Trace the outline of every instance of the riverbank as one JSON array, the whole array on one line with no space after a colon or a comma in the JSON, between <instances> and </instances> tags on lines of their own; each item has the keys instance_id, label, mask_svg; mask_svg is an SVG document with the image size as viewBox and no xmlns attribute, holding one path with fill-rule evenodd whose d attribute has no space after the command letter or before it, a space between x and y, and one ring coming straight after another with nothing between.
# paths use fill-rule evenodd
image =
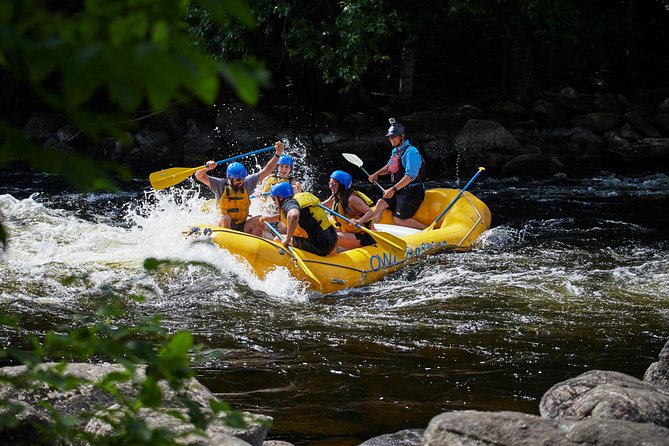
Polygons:
<instances>
[{"instance_id":1,"label":"riverbank","mask_svg":"<svg viewBox=\"0 0 669 446\"><path fill-rule=\"evenodd\" d=\"M405 124L411 142L422 150L428 164L428 178L436 181L456 176L460 170L473 171L479 166L485 166L489 175L499 177L544 178L559 173L579 176L603 170L617 173L660 172L669 168L669 87L626 94L606 93L580 93L569 87L556 92L545 92L530 102L523 102L497 93L459 103L449 103L445 100L409 100L387 95L375 95L376 109L366 111L342 110L337 113L309 111L290 105L270 104L251 109L237 102L221 103L209 109L175 107L159 115L137 119L137 130L123 138L104 137L98 142L89 141L83 132L71 126L59 115L51 113L34 113L24 126L24 134L32 140L54 150L113 161L129 167L139 176L171 166L196 166L209 159L224 159L232 155L267 146L280 137L289 143L289 151L299 151L318 171L329 172L332 165L344 166L340 153L353 151L374 167L386 161L389 147L385 135L388 118L393 117Z\"/></svg>"},{"instance_id":2,"label":"riverbank","mask_svg":"<svg viewBox=\"0 0 669 446\"><path fill-rule=\"evenodd\" d=\"M511 446L521 444L559 444L599 446L619 444L661 446L669 443L669 340L656 361L649 367L641 380L618 372L594 370L555 385L544 394L539 405L541 416L505 411L501 412L464 410L446 412L433 417L426 429L412 429L373 438L363 442L359 446L444 446L449 445L476 446L482 443ZM106 364L67 364L66 373L86 382L75 391L57 391L44 385L21 390L7 384L0 385L0 400L19 406L16 427L5 430L4 437L17 446L33 444L39 437L25 434L38 426L49 429L57 424L44 402L61 414L75 417L83 430L89 434L106 437L115 433L106 417L119 409L103 409L119 400L98 385L110 374L122 372L124 367ZM193 426L173 414L187 415L188 411L179 401L185 397L198 403L205 416L211 416L208 404L221 402L205 387L193 380L181 392L175 392L165 383L160 384L165 396L162 407L141 410L138 417L153 429L162 428L174 432L188 432ZM289 442L265 439L272 436L266 425L269 417L245 413L246 428L230 428L223 417L215 417L202 434L186 436L183 444L245 446L291 446ZM141 389L129 383L117 387L122 399L133 400ZM16 379L26 372L26 367L3 367L0 372L4 377ZM139 367L135 381L143 380L144 370Z\"/></svg>"}]
</instances>

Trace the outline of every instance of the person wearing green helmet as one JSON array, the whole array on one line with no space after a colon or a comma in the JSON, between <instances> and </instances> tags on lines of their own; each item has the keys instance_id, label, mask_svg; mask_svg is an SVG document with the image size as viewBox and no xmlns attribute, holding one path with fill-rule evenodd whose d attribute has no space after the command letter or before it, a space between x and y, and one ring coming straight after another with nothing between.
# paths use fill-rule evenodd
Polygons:
<instances>
[{"instance_id":1,"label":"person wearing green helmet","mask_svg":"<svg viewBox=\"0 0 669 446\"><path fill-rule=\"evenodd\" d=\"M216 162L210 160L205 163L205 167L194 173L196 179L210 188L214 194L221 216L217 226L245 232L260 236L263 232L263 227L259 222L259 216L249 217L252 194L259 182L265 179L275 168L285 148L285 144L281 140L274 143L275 151L273 156L259 172L249 175L244 165L238 162L229 163L226 170L226 179L209 176L208 172L217 167Z\"/></svg>"},{"instance_id":2,"label":"person wearing green helmet","mask_svg":"<svg viewBox=\"0 0 669 446\"><path fill-rule=\"evenodd\" d=\"M368 177L369 182L376 183L379 176L390 174L393 182L400 178L392 187L385 190L382 198L378 200L374 212L374 221L378 223L385 209L390 209L393 213L393 221L397 225L420 229L425 229L426 225L414 219L414 215L424 200L425 192L423 181L425 176L425 162L417 148L411 145L407 137L404 125L389 118L390 126L386 135L393 147L388 163Z\"/></svg>"}]
</instances>

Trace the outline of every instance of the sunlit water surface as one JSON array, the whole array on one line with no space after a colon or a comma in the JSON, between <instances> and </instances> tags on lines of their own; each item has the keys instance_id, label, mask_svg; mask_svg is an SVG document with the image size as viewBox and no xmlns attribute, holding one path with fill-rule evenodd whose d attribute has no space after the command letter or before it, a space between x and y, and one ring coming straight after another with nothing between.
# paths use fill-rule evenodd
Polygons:
<instances>
[{"instance_id":1,"label":"sunlit water surface","mask_svg":"<svg viewBox=\"0 0 669 446\"><path fill-rule=\"evenodd\" d=\"M93 314L100 304L116 295L138 293L148 298L131 309L136 316L158 315L169 330L190 329L207 351L222 354L197 367L197 378L216 394L239 408L274 417L270 438L288 440L297 445L355 445L371 437L408 428L424 428L434 415L453 409L510 410L537 413L540 396L555 383L593 369L614 370L640 377L669 337L669 218L669 178L665 175L622 177L607 174L580 180L559 177L535 182L483 179L470 189L492 209L493 226L469 253L435 255L367 287L318 298L281 268L262 281L230 254L210 244L188 242L180 232L192 223L215 223L215 215L204 211L209 194L190 182L154 193L143 180L128 185L120 195L72 193L52 177L0 174L0 213L10 241L0 263L0 307L4 313L20 316L28 332L39 334L60 324ZM184 261L149 273L142 266L148 257ZM20 342L10 332L0 331L3 344ZM81 278L68 286L62 281L72 276ZM187 262L207 261L213 269ZM455 187L455 182L432 185Z\"/></svg>"}]
</instances>

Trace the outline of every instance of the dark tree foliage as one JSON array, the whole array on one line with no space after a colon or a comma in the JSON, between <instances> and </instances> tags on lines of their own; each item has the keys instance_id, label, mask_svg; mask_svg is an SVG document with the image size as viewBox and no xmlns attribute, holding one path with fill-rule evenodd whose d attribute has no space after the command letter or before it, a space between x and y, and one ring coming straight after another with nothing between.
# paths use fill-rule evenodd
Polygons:
<instances>
[{"instance_id":1,"label":"dark tree foliage","mask_svg":"<svg viewBox=\"0 0 669 446\"><path fill-rule=\"evenodd\" d=\"M401 76L406 76L406 65L411 62L416 95L452 94L490 88L499 89L530 98L536 91L569 85L587 90L619 90L658 86L669 77L669 61L663 50L669 42L669 6L667 0L428 0L417 3L406 0L324 0L316 2L297 0L248 0L259 26L251 32L235 27L216 30L207 23L194 23L195 28L206 30L208 46L215 42L216 48L209 51L218 56L256 54L266 60L274 75L274 85L290 85L298 94L312 99L329 86L342 90L370 90L397 94ZM407 57L407 49L414 51L415 61Z\"/></svg>"}]
</instances>

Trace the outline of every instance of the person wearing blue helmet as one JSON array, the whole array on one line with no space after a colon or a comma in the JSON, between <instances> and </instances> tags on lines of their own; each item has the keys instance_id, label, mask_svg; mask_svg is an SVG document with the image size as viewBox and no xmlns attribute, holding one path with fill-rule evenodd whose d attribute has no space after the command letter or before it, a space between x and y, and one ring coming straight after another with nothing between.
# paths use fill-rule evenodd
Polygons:
<instances>
[{"instance_id":1,"label":"person wearing blue helmet","mask_svg":"<svg viewBox=\"0 0 669 446\"><path fill-rule=\"evenodd\" d=\"M287 182L280 182L270 188L270 195L279 210L279 214L260 218L260 223L280 221L286 226L286 232L283 242L285 246L291 245L302 250L321 256L326 256L336 251L337 239L337 232L324 211L319 205L321 200L307 192L295 193L291 185ZM277 236L276 241L280 241Z\"/></svg>"},{"instance_id":2,"label":"person wearing blue helmet","mask_svg":"<svg viewBox=\"0 0 669 446\"><path fill-rule=\"evenodd\" d=\"M425 224L413 218L416 212L424 200L425 192L423 181L425 176L425 161L417 148L411 145L407 137L404 125L389 118L390 126L386 134L393 148L388 163L368 177L369 182L376 183L379 176L391 174L391 181L396 183L390 188L385 190L382 198L377 201L374 211L374 221L379 222L385 209L391 209L393 217L393 221L397 225L421 229L427 228Z\"/></svg>"},{"instance_id":3,"label":"person wearing blue helmet","mask_svg":"<svg viewBox=\"0 0 669 446\"><path fill-rule=\"evenodd\" d=\"M289 182L293 188L295 192L302 192L303 189L301 184L293 177L294 163L293 158L289 155L282 155L278 161L275 173L270 174L264 181L261 186L261 191L264 195L269 192L272 186L280 182Z\"/></svg>"},{"instance_id":4,"label":"person wearing blue helmet","mask_svg":"<svg viewBox=\"0 0 669 446\"><path fill-rule=\"evenodd\" d=\"M332 193L331 197L324 201L323 204L349 219L349 222L335 215L331 217L334 221L338 234L337 246L342 250L346 250L376 244L372 236L354 225L358 224L373 230L373 211L370 207L374 202L363 193L352 187L352 176L346 172L336 169L330 176L328 186Z\"/></svg>"},{"instance_id":5,"label":"person wearing blue helmet","mask_svg":"<svg viewBox=\"0 0 669 446\"><path fill-rule=\"evenodd\" d=\"M194 174L196 179L206 185L213 191L221 216L218 225L224 228L228 228L261 236L263 232L263 228L259 221L259 216L249 217L252 193L260 182L266 178L275 168L285 148L285 144L281 140L274 143L275 151L273 156L259 172L249 175L244 165L238 162L230 163L226 169L226 179L209 176L208 172L217 167L216 162L210 160L205 163L205 167Z\"/></svg>"}]
</instances>

